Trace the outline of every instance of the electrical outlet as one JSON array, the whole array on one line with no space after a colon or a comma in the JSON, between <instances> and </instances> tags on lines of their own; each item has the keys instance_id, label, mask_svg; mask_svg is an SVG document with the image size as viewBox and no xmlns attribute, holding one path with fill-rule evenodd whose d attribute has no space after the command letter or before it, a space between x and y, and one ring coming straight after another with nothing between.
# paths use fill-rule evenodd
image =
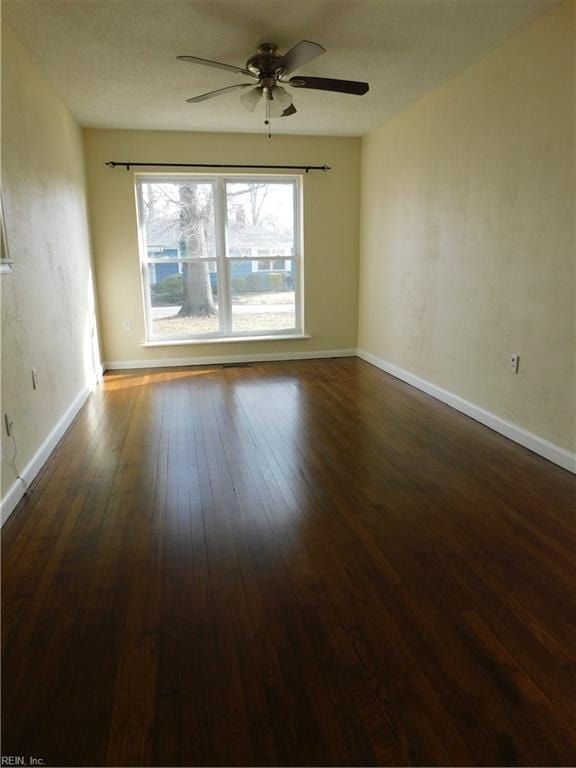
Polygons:
<instances>
[{"instance_id":1,"label":"electrical outlet","mask_svg":"<svg viewBox=\"0 0 576 768\"><path fill-rule=\"evenodd\" d=\"M38 390L38 373L37 369L33 368L31 372L32 374L32 385L34 390Z\"/></svg>"},{"instance_id":2,"label":"electrical outlet","mask_svg":"<svg viewBox=\"0 0 576 768\"><path fill-rule=\"evenodd\" d=\"M126 333L131 333L133 329L132 322L131 320L124 320L123 323L123 331Z\"/></svg>"},{"instance_id":3,"label":"electrical outlet","mask_svg":"<svg viewBox=\"0 0 576 768\"><path fill-rule=\"evenodd\" d=\"M520 356L515 353L511 353L509 360L509 370L513 373L518 373Z\"/></svg>"},{"instance_id":4,"label":"electrical outlet","mask_svg":"<svg viewBox=\"0 0 576 768\"><path fill-rule=\"evenodd\" d=\"M4 417L5 423L6 432L8 436L11 436L13 431L14 422L13 418L10 413L5 413Z\"/></svg>"}]
</instances>

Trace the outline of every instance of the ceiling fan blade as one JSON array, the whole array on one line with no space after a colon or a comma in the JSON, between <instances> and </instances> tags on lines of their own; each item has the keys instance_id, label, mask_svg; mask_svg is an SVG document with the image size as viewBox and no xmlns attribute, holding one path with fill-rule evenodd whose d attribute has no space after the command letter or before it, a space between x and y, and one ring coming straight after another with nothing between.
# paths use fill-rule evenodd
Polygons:
<instances>
[{"instance_id":1,"label":"ceiling fan blade","mask_svg":"<svg viewBox=\"0 0 576 768\"><path fill-rule=\"evenodd\" d=\"M240 100L245 108L249 111L253 112L254 111L262 96L263 92L262 88L257 86L251 88L251 90L241 96Z\"/></svg>"},{"instance_id":2,"label":"ceiling fan blade","mask_svg":"<svg viewBox=\"0 0 576 768\"><path fill-rule=\"evenodd\" d=\"M318 56L325 52L325 48L317 43L305 40L303 40L282 56L277 64L284 69L284 75L289 74L310 62Z\"/></svg>"},{"instance_id":3,"label":"ceiling fan blade","mask_svg":"<svg viewBox=\"0 0 576 768\"><path fill-rule=\"evenodd\" d=\"M237 84L226 87L210 92L205 93L198 96L187 99L185 100L189 103L197 103L205 101L220 95L234 90L241 89L249 87L253 87L251 83L243 83L241 84Z\"/></svg>"},{"instance_id":4,"label":"ceiling fan blade","mask_svg":"<svg viewBox=\"0 0 576 768\"><path fill-rule=\"evenodd\" d=\"M176 57L178 60L187 61L193 63L197 63L216 68L223 69L237 73L240 73L254 78L258 76L246 69L223 63L188 55L180 55Z\"/></svg>"},{"instance_id":5,"label":"ceiling fan blade","mask_svg":"<svg viewBox=\"0 0 576 768\"><path fill-rule=\"evenodd\" d=\"M292 104L284 110L280 116L281 117L291 116L297 112L297 108Z\"/></svg>"},{"instance_id":6,"label":"ceiling fan blade","mask_svg":"<svg viewBox=\"0 0 576 768\"><path fill-rule=\"evenodd\" d=\"M336 92L358 95L363 95L369 91L369 84L365 82L313 77L301 76L290 78L289 83L292 87L322 90Z\"/></svg>"}]
</instances>

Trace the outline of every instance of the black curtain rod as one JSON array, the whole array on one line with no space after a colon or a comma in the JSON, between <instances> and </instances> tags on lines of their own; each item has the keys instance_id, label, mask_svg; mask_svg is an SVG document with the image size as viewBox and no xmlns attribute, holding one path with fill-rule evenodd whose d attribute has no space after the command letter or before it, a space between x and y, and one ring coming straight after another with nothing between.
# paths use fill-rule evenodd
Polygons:
<instances>
[{"instance_id":1,"label":"black curtain rod","mask_svg":"<svg viewBox=\"0 0 576 768\"><path fill-rule=\"evenodd\" d=\"M325 165L320 166L304 165L300 166L296 165L252 165L246 164L242 165L234 164L213 164L191 163L150 163L123 161L107 161L105 165L112 168L119 167L125 167L127 171L132 167L175 167L198 168L248 169L264 169L287 170L303 170L307 173L316 170L325 172L331 170L331 166Z\"/></svg>"}]
</instances>

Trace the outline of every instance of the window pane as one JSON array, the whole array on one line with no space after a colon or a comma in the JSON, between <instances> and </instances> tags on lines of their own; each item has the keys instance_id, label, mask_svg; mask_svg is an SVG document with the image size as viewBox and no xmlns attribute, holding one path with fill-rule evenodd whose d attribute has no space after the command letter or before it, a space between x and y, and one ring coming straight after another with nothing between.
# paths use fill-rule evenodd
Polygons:
<instances>
[{"instance_id":1,"label":"window pane","mask_svg":"<svg viewBox=\"0 0 576 768\"><path fill-rule=\"evenodd\" d=\"M227 214L227 256L231 258L239 256L250 258L258 256L281 257L292 257L294 253L294 184L288 183L269 182L264 180L257 182L226 182Z\"/></svg>"},{"instance_id":2,"label":"window pane","mask_svg":"<svg viewBox=\"0 0 576 768\"><path fill-rule=\"evenodd\" d=\"M186 336L195 336L219 331L218 291L218 280L216 262L192 261L185 263L158 263L149 265L150 306L151 331L153 336L162 338Z\"/></svg>"},{"instance_id":3,"label":"window pane","mask_svg":"<svg viewBox=\"0 0 576 768\"><path fill-rule=\"evenodd\" d=\"M251 263L240 259L230 261L230 284L232 304L232 331L237 332L252 332L258 334L275 331L294 329L296 322L293 261L290 261L290 269L285 271L286 262L277 262L280 269L277 271L253 272Z\"/></svg>"},{"instance_id":4,"label":"window pane","mask_svg":"<svg viewBox=\"0 0 576 768\"><path fill-rule=\"evenodd\" d=\"M211 182L177 181L141 182L142 198L141 215L146 240L147 258L159 259L166 258L215 258L214 188Z\"/></svg>"}]
</instances>

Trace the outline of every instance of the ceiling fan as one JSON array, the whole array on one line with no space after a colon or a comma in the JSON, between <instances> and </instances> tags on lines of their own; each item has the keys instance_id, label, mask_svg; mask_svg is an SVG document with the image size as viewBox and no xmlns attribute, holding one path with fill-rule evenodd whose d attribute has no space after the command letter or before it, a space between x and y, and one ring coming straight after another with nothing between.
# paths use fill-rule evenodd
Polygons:
<instances>
[{"instance_id":1,"label":"ceiling fan","mask_svg":"<svg viewBox=\"0 0 576 768\"><path fill-rule=\"evenodd\" d=\"M176 59L231 71L257 80L257 85L252 82L234 84L220 89L187 99L187 103L198 103L235 90L249 89L240 98L246 109L253 112L264 95L266 106L266 126L271 117L286 117L297 113L292 96L282 85L287 85L294 88L311 89L359 95L365 94L369 89L368 83L356 81L305 76L287 77L297 70L304 66L327 50L318 43L303 40L284 54L280 54L277 44L265 43L259 45L257 53L248 59L244 68L219 62L188 55L179 55Z\"/></svg>"}]
</instances>

